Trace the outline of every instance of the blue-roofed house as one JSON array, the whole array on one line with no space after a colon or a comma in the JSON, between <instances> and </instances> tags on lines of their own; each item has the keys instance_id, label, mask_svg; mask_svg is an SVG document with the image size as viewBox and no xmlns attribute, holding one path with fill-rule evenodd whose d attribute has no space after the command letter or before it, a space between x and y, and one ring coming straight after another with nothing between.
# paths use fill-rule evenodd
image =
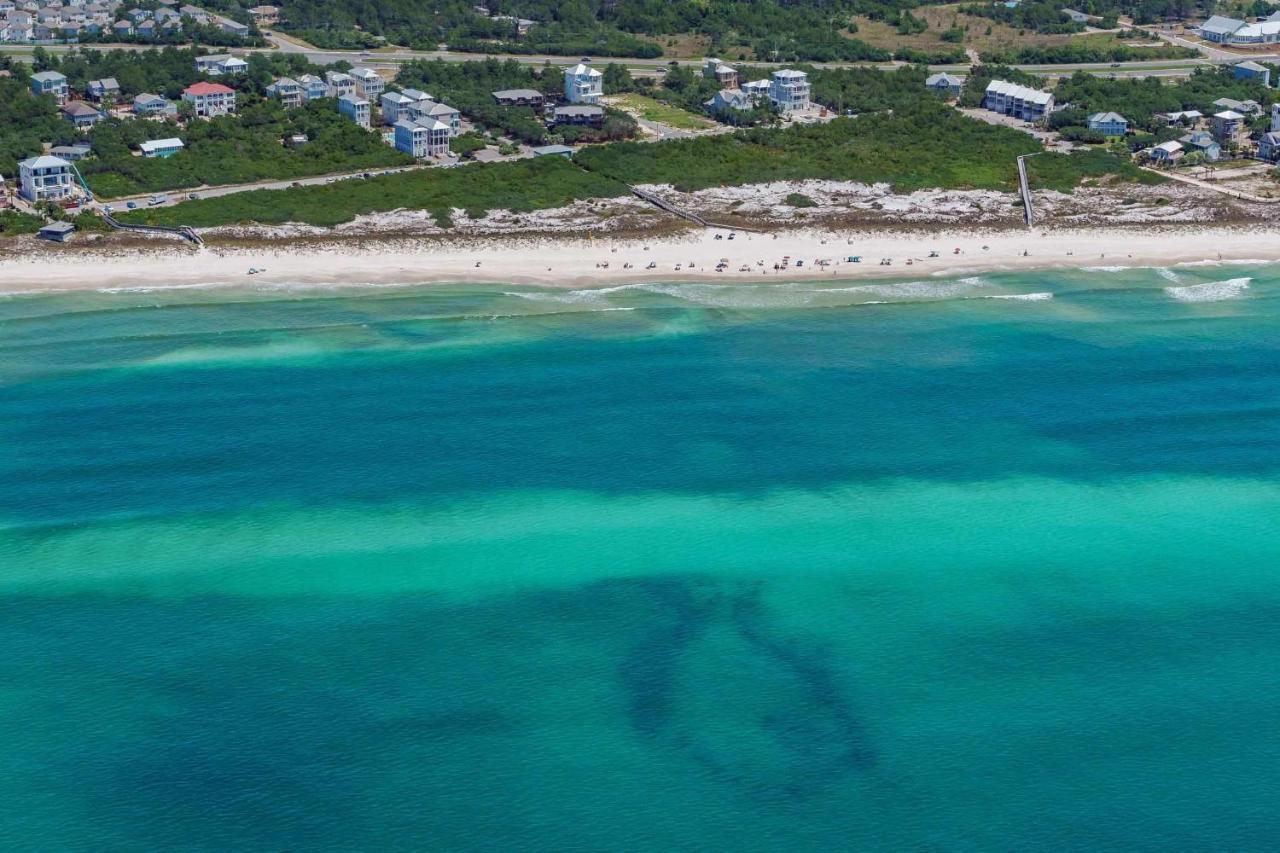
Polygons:
<instances>
[{"instance_id":1,"label":"blue-roofed house","mask_svg":"<svg viewBox=\"0 0 1280 853\"><path fill-rule=\"evenodd\" d=\"M1277 162L1280 158L1280 132L1272 131L1263 135L1258 146L1258 158L1270 162Z\"/></svg>"}]
</instances>

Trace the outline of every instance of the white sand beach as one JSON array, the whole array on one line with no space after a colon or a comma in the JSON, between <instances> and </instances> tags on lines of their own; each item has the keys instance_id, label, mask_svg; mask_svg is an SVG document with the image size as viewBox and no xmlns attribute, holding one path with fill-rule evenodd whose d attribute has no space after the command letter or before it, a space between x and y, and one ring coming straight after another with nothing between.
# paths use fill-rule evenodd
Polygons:
<instances>
[{"instance_id":1,"label":"white sand beach","mask_svg":"<svg viewBox=\"0 0 1280 853\"><path fill-rule=\"evenodd\" d=\"M351 239L290 245L284 240L257 248L195 247L160 239L146 248L108 243L67 247L34 243L0 258L0 293L239 284L267 285L428 283L477 281L576 287L644 281L795 280L801 279L939 276L1040 268L1155 267L1202 261L1280 261L1280 229L1221 226L1117 228L979 231L972 230L782 231L768 234L702 230L665 238L598 237L594 239L551 238ZM724 271L715 271L722 258L728 261ZM786 269L774 269L786 259Z\"/></svg>"}]
</instances>

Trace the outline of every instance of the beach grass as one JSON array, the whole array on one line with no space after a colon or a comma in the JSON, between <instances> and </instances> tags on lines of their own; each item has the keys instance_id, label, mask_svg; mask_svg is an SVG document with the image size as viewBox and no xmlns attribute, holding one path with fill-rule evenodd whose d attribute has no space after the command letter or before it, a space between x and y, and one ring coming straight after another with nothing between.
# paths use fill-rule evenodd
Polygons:
<instances>
[{"instance_id":1,"label":"beach grass","mask_svg":"<svg viewBox=\"0 0 1280 853\"><path fill-rule=\"evenodd\" d=\"M677 107L637 93L627 93L611 98L611 105L646 120L682 130L702 130L714 126L714 122Z\"/></svg>"}]
</instances>

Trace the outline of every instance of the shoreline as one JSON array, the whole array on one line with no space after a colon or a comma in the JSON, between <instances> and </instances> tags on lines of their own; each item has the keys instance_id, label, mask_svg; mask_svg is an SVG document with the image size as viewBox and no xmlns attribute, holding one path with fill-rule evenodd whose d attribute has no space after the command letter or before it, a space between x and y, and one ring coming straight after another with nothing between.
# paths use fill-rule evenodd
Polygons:
<instances>
[{"instance_id":1,"label":"shoreline","mask_svg":"<svg viewBox=\"0 0 1280 853\"><path fill-rule=\"evenodd\" d=\"M1141 231L1101 228L986 231L971 230L893 231L817 229L754 233L712 229L654 238L606 235L593 239L557 237L351 238L289 247L285 244L250 247L208 246L197 250L174 243L66 247L50 246L0 257L0 295L178 287L347 285L491 283L577 288L663 281L756 283L879 278L941 277L1010 271L1169 266L1200 262L1280 262L1280 243L1265 239L1280 235L1280 228L1199 226ZM714 270L721 258L730 260L723 273ZM786 269L773 269L786 255L791 259ZM861 255L861 263L847 262L849 255ZM881 258L893 258L892 266L880 265ZM816 266L819 259L830 260L829 267Z\"/></svg>"}]
</instances>

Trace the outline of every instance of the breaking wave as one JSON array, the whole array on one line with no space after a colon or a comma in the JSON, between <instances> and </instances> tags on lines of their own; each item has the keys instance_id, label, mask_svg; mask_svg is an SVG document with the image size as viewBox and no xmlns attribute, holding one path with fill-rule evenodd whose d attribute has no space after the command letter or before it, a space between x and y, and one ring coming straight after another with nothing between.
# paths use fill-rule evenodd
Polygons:
<instances>
[{"instance_id":1,"label":"breaking wave","mask_svg":"<svg viewBox=\"0 0 1280 853\"><path fill-rule=\"evenodd\" d=\"M1242 297L1250 285L1252 279L1248 277L1244 277L1200 284L1176 287L1167 287L1163 289L1166 294L1175 300L1194 303L1224 301Z\"/></svg>"}]
</instances>

